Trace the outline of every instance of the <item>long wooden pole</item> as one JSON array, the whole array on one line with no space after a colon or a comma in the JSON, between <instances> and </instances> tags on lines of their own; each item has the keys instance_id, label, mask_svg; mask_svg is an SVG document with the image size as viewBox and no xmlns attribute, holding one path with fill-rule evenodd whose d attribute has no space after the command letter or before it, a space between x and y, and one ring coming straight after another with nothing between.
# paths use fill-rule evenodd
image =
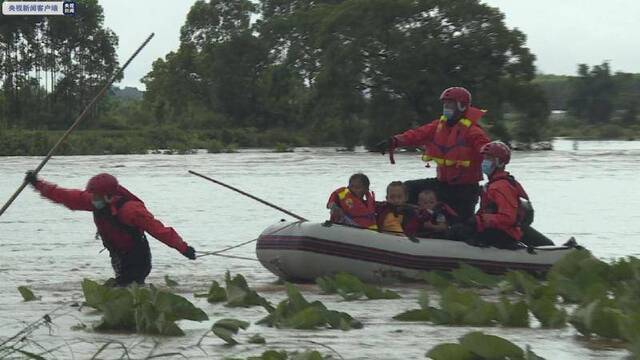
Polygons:
<instances>
[{"instance_id":1,"label":"long wooden pole","mask_svg":"<svg viewBox=\"0 0 640 360\"><path fill-rule=\"evenodd\" d=\"M268 206L278 210L299 220L304 221L308 221L308 220L300 216L278 206L257 197L234 187L196 172L191 170L187 171L192 174L200 177L217 184L237 192L248 197Z\"/></svg>"},{"instance_id":2,"label":"long wooden pole","mask_svg":"<svg viewBox=\"0 0 640 360\"><path fill-rule=\"evenodd\" d=\"M84 119L86 115L98 100L102 97L115 81L131 62L148 43L153 37L155 33L151 33L147 38L124 64L108 81L100 91L84 109L71 126L51 149L35 170L33 171L36 175L45 165L50 159L58 148ZM28 182L24 181L16 191L0 210L0 217L18 196L26 186Z\"/></svg>"}]
</instances>

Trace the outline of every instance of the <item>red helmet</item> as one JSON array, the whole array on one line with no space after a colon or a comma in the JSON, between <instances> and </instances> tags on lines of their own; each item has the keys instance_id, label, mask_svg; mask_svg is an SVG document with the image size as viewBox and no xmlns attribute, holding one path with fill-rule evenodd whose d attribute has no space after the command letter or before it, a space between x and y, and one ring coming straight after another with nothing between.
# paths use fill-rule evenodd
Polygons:
<instances>
[{"instance_id":1,"label":"red helmet","mask_svg":"<svg viewBox=\"0 0 640 360\"><path fill-rule=\"evenodd\" d=\"M500 165L505 165L509 163L511 155L511 151L508 145L500 141L494 141L484 145L479 152L483 155L487 155L498 159Z\"/></svg>"},{"instance_id":2,"label":"red helmet","mask_svg":"<svg viewBox=\"0 0 640 360\"><path fill-rule=\"evenodd\" d=\"M441 95L440 98L441 101L449 100L458 102L461 105L465 107L469 106L471 103L471 93L466 89L462 87L451 87L444 90Z\"/></svg>"},{"instance_id":3,"label":"red helmet","mask_svg":"<svg viewBox=\"0 0 640 360\"><path fill-rule=\"evenodd\" d=\"M105 173L101 173L92 177L89 181L86 186L86 191L93 193L97 193L103 195L112 195L116 194L119 185L117 179L113 176L109 174Z\"/></svg>"}]
</instances>

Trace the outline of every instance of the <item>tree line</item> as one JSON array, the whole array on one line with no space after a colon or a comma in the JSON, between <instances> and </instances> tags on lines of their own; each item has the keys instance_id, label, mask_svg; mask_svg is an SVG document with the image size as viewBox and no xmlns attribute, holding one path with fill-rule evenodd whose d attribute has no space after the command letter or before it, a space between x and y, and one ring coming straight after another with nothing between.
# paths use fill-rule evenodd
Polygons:
<instances>
[{"instance_id":1,"label":"tree line","mask_svg":"<svg viewBox=\"0 0 640 360\"><path fill-rule=\"evenodd\" d=\"M118 66L115 50L119 40L113 32L103 26L104 17L102 7L98 5L97 0L83 0L80 14L75 17L51 16L3 16L0 25L0 128L58 129L66 127L95 94L97 90Z\"/></svg>"},{"instance_id":2,"label":"tree line","mask_svg":"<svg viewBox=\"0 0 640 360\"><path fill-rule=\"evenodd\" d=\"M249 1L200 0L193 4L180 31L180 46L154 62L151 70L142 80L147 89L142 100L108 96L93 112L87 128L120 131L167 129L164 133L180 135L187 142L196 137L200 143L216 142L249 145L278 142L294 145L334 145L350 147L360 144L370 145L385 137L437 117L442 107L437 97L444 88L454 85L466 86L474 95L474 104L489 111L484 124L496 139L534 141L547 137L549 109L566 108L572 116L595 123L621 117L631 122L637 121L639 77L628 74L612 74L607 63L591 67L581 64L577 77L536 76L535 57L525 45L526 37L520 30L506 28L502 12L477 0L273 0ZM80 0L77 17L5 17L0 26L0 129L64 129L119 63L115 54L118 37L104 26L103 10L96 0Z\"/></svg>"}]
</instances>

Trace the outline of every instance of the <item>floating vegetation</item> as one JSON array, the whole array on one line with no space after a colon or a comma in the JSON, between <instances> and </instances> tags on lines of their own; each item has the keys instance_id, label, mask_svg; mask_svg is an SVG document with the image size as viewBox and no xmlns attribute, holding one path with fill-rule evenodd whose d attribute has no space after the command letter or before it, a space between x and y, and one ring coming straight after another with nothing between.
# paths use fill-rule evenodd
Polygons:
<instances>
[{"instance_id":1,"label":"floating vegetation","mask_svg":"<svg viewBox=\"0 0 640 360\"><path fill-rule=\"evenodd\" d=\"M239 329L245 330L250 326L249 322L239 320L235 319L222 319L213 324L211 331L217 336L225 341L228 345L235 345L239 343L233 338L233 335L238 333Z\"/></svg>"},{"instance_id":2,"label":"floating vegetation","mask_svg":"<svg viewBox=\"0 0 640 360\"><path fill-rule=\"evenodd\" d=\"M195 297L206 297L208 302L213 303L221 302L226 301L227 297L226 295L226 291L218 282L214 280L211 285L208 293L204 294L194 294Z\"/></svg>"},{"instance_id":3,"label":"floating vegetation","mask_svg":"<svg viewBox=\"0 0 640 360\"><path fill-rule=\"evenodd\" d=\"M194 297L206 297L208 302L215 303L226 301L226 306L231 307L241 307L262 306L269 311L273 311L273 306L263 297L258 294L255 290L250 289L246 280L241 274L236 274L232 279L228 270L225 275L225 281L226 289L221 287L217 281L213 281L207 294L195 294Z\"/></svg>"},{"instance_id":4,"label":"floating vegetation","mask_svg":"<svg viewBox=\"0 0 640 360\"><path fill-rule=\"evenodd\" d=\"M280 302L274 310L270 311L269 315L257 322L259 324L264 324L272 327L302 329L328 328L346 330L362 328L363 324L346 313L327 309L325 305L320 301L308 302L294 285L287 283L286 285L288 298Z\"/></svg>"},{"instance_id":5,"label":"floating vegetation","mask_svg":"<svg viewBox=\"0 0 640 360\"><path fill-rule=\"evenodd\" d=\"M356 277L350 274L342 272L337 274L333 277L328 276L317 278L316 283L325 294L336 294L336 293L348 301L356 300L365 297L372 300L379 299L397 299L402 297L399 294L391 290L383 289L372 285L366 284Z\"/></svg>"},{"instance_id":6,"label":"floating vegetation","mask_svg":"<svg viewBox=\"0 0 640 360\"><path fill-rule=\"evenodd\" d=\"M514 360L518 359L525 360L545 360L531 351L528 346L526 351L506 339L492 335L487 335L481 332L472 332L463 336L459 339L459 343L448 343L440 344L431 349L426 355L429 358L436 360L508 360Z\"/></svg>"},{"instance_id":7,"label":"floating vegetation","mask_svg":"<svg viewBox=\"0 0 640 360\"><path fill-rule=\"evenodd\" d=\"M460 291L453 287L441 290L439 308L430 306L426 292L421 293L419 299L420 309L409 310L393 317L397 321L429 321L439 325L460 325L483 326L493 326L499 324L512 327L525 327L529 326L527 305L523 300L512 304L506 297L495 303L486 301L474 292L468 291Z\"/></svg>"},{"instance_id":8,"label":"floating vegetation","mask_svg":"<svg viewBox=\"0 0 640 360\"><path fill-rule=\"evenodd\" d=\"M228 270L225 275L226 293L226 306L231 307L239 307L262 306L269 311L273 310L273 306L263 297L258 294L255 290L250 289L245 278L240 274L236 274L232 279Z\"/></svg>"},{"instance_id":9,"label":"floating vegetation","mask_svg":"<svg viewBox=\"0 0 640 360\"><path fill-rule=\"evenodd\" d=\"M328 355L323 355L317 351L308 350L303 352L290 352L273 350L269 350L264 352L259 356L249 356L246 360L329 360L334 358ZM245 359L235 358L224 358L224 360L245 360Z\"/></svg>"},{"instance_id":10,"label":"floating vegetation","mask_svg":"<svg viewBox=\"0 0 640 360\"><path fill-rule=\"evenodd\" d=\"M28 287L24 286L19 286L17 289L25 302L32 301L40 299L39 298L35 296L33 292Z\"/></svg>"},{"instance_id":11,"label":"floating vegetation","mask_svg":"<svg viewBox=\"0 0 640 360\"><path fill-rule=\"evenodd\" d=\"M520 271L510 272L502 276L483 275L480 270L464 265L451 273L435 272L426 273L423 278L440 292L440 307L436 308L428 305L426 293L419 296L420 309L409 310L393 318L402 321L428 321L438 324L485 326L498 325L524 327L528 326L529 311L538 320L542 328L561 328L569 322L585 337L598 337L626 342L631 352L637 354L640 348L640 259L630 257L607 263L595 258L588 250L577 250L565 256L552 267L545 279L539 279ZM483 288L496 288L502 293L522 297L513 303L503 296L497 304L485 301L478 295L468 291L460 291L446 284L453 283L462 287ZM437 351L451 351L464 358L462 348L446 345ZM579 304L570 315L563 306L567 304Z\"/></svg>"},{"instance_id":12,"label":"floating vegetation","mask_svg":"<svg viewBox=\"0 0 640 360\"><path fill-rule=\"evenodd\" d=\"M165 275L164 278L166 287L171 287L171 288L175 287L179 285L175 280L170 279L168 275Z\"/></svg>"},{"instance_id":13,"label":"floating vegetation","mask_svg":"<svg viewBox=\"0 0 640 360\"><path fill-rule=\"evenodd\" d=\"M451 275L457 284L463 287L486 288L493 288L499 284L503 277L488 274L477 268L463 263L461 263L457 269L451 271Z\"/></svg>"},{"instance_id":14,"label":"floating vegetation","mask_svg":"<svg viewBox=\"0 0 640 360\"><path fill-rule=\"evenodd\" d=\"M176 336L185 335L175 322L183 319L195 321L201 321L208 320L208 316L200 309L184 298L169 292L159 290L151 284L148 288L132 285L126 288L112 288L101 285L88 279L83 279L82 286L86 305L101 311L103 315L101 320L93 329L100 331L110 330L133 331L140 333Z\"/></svg>"},{"instance_id":15,"label":"floating vegetation","mask_svg":"<svg viewBox=\"0 0 640 360\"><path fill-rule=\"evenodd\" d=\"M266 339L259 334L254 334L248 339L248 343L253 344L264 344L266 343Z\"/></svg>"}]
</instances>

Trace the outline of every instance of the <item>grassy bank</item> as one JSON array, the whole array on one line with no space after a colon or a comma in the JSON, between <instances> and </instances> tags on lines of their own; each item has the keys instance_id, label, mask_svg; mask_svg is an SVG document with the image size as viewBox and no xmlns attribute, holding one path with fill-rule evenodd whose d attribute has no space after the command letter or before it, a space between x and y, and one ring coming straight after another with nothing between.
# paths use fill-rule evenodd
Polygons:
<instances>
[{"instance_id":1,"label":"grassy bank","mask_svg":"<svg viewBox=\"0 0 640 360\"><path fill-rule=\"evenodd\" d=\"M211 153L232 152L239 148L270 148L278 152L290 151L293 147L306 146L339 146L337 142L310 135L306 130L293 131L286 129L271 129L263 132L255 128L221 129L217 130L184 130L174 127L157 127L153 128L119 130L76 130L60 148L56 154L61 155L142 154L159 149L167 149L170 153L185 154L192 153L194 149L206 149ZM596 125L586 125L582 122L567 119L550 122L544 132L547 137L566 137L579 139L600 140L614 139L619 140L631 140L640 139L640 124L630 125L619 123L612 123ZM64 131L30 130L0 130L0 156L41 156L46 154L62 135Z\"/></svg>"},{"instance_id":2,"label":"grassy bank","mask_svg":"<svg viewBox=\"0 0 640 360\"><path fill-rule=\"evenodd\" d=\"M184 154L192 152L192 149L207 149L210 153L231 152L238 148L248 148L255 147L272 148L278 151L298 146L329 145L307 136L302 132L294 132L284 129L273 129L266 131L260 131L255 128L226 129L216 130L195 130L187 131L174 127L158 127L154 128L129 130L79 130L74 132L60 148L57 154L62 155L140 154L146 153L150 150L161 149L167 149L174 153ZM0 156L36 156L45 155L62 135L63 131L11 130L0 130Z\"/></svg>"}]
</instances>

